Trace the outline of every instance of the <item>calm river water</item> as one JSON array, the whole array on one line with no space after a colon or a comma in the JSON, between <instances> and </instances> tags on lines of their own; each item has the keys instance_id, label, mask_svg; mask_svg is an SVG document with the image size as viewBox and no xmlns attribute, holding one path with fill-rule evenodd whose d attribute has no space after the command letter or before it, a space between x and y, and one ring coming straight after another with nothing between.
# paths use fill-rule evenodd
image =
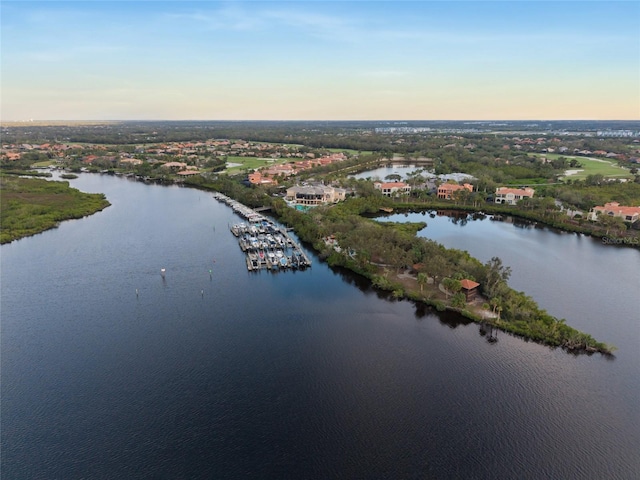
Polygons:
<instances>
[{"instance_id":1,"label":"calm river water","mask_svg":"<svg viewBox=\"0 0 640 480\"><path fill-rule=\"evenodd\" d=\"M640 321L638 313L639 251L608 247L586 238L484 220L462 226L447 219L419 215L429 223L423 234L452 246L468 249L483 260L496 254L513 267L512 285L533 295L551 313L619 348L615 360L596 355L574 356L502 334L494 345L479 335L479 326L402 301L389 301L349 274L333 271L316 259L310 271L290 273L247 273L243 255L227 227L240 219L205 192L175 187L149 186L109 176L84 175L70 183L83 191L104 192L113 206L88 218L64 223L57 229L1 247L1 401L1 474L6 479L386 478L541 479L632 479L640 470Z\"/></svg>"}]
</instances>

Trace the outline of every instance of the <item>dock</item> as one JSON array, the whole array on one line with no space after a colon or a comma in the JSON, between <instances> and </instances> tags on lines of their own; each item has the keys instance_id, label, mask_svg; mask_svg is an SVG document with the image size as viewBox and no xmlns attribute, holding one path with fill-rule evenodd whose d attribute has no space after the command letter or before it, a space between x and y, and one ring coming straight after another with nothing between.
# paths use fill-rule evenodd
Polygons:
<instances>
[{"instance_id":1,"label":"dock","mask_svg":"<svg viewBox=\"0 0 640 480\"><path fill-rule=\"evenodd\" d=\"M311 261L300 245L293 240L286 229L277 225L271 220L252 209L216 191L213 195L217 200L228 205L247 221L228 226L230 230L238 239L238 243L241 249L246 255L246 263L248 271L257 271L265 269L270 271L295 270L301 270L311 267Z\"/></svg>"}]
</instances>

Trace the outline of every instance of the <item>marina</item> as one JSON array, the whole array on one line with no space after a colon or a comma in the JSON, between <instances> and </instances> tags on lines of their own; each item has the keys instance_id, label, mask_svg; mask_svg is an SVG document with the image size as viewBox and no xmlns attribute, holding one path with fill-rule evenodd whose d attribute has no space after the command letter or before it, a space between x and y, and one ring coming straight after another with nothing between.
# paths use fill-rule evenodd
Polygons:
<instances>
[{"instance_id":1,"label":"marina","mask_svg":"<svg viewBox=\"0 0 640 480\"><path fill-rule=\"evenodd\" d=\"M248 271L257 271L265 269L270 271L306 269L311 266L311 261L305 253L301 246L293 240L286 230L252 209L216 191L213 195L215 199L226 204L232 208L234 212L242 216L246 221L231 225L230 230L238 239L239 246L246 255L246 263Z\"/></svg>"}]
</instances>

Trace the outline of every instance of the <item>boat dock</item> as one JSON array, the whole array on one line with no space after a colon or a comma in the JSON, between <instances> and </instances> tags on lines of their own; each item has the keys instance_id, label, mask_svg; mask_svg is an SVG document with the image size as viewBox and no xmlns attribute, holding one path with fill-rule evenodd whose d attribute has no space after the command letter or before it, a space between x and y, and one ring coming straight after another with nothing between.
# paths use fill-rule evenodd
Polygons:
<instances>
[{"instance_id":1,"label":"boat dock","mask_svg":"<svg viewBox=\"0 0 640 480\"><path fill-rule=\"evenodd\" d=\"M239 246L246 255L246 263L248 271L256 271L264 269L275 271L290 269L304 269L311 266L311 261L301 247L289 235L287 229L280 227L273 222L254 210L216 191L213 196L218 200L230 206L235 212L244 217L246 221L229 226L231 231L238 239Z\"/></svg>"}]
</instances>

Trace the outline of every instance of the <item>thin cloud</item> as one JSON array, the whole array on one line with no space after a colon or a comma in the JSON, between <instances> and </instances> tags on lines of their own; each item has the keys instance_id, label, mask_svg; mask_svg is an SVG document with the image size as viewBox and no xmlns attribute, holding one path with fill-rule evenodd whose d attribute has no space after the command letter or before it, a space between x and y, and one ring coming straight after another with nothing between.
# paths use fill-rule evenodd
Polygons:
<instances>
[{"instance_id":1,"label":"thin cloud","mask_svg":"<svg viewBox=\"0 0 640 480\"><path fill-rule=\"evenodd\" d=\"M350 20L337 16L309 11L280 9L276 10L261 9L245 10L238 4L213 11L196 11L188 13L166 13L165 18L172 20L184 20L211 30L219 30L258 31L267 32L271 30L284 28L298 30L311 36L334 40L354 40L361 37L365 30Z\"/></svg>"},{"instance_id":2,"label":"thin cloud","mask_svg":"<svg viewBox=\"0 0 640 480\"><path fill-rule=\"evenodd\" d=\"M174 13L166 14L165 17L171 20L186 20L200 25L208 29L215 30L227 30L248 31L264 27L265 23L259 16L248 12L238 7L232 6L208 12L200 11L189 13L184 13L178 14Z\"/></svg>"},{"instance_id":3,"label":"thin cloud","mask_svg":"<svg viewBox=\"0 0 640 480\"><path fill-rule=\"evenodd\" d=\"M333 38L344 38L350 32L358 27L352 22L340 17L328 15L312 12L275 10L273 11L267 11L263 13L264 18L274 21L279 24L309 32L317 36Z\"/></svg>"}]
</instances>

